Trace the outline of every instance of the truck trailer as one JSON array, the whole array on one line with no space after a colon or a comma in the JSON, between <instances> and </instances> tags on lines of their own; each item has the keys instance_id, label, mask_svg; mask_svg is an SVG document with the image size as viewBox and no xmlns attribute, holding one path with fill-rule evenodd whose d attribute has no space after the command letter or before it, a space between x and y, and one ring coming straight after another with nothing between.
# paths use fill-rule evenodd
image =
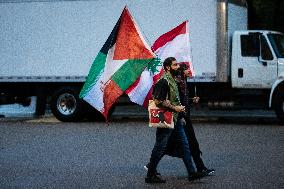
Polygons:
<instances>
[{"instance_id":1,"label":"truck trailer","mask_svg":"<svg viewBox=\"0 0 284 189\"><path fill-rule=\"evenodd\" d=\"M40 115L44 114L47 103L51 108L52 112L60 121L80 121L86 113L90 111L90 107L78 97L93 61L112 30L124 7L127 6L150 45L160 36L186 20L189 20L190 39L192 60L195 76L187 81L191 92L196 90L201 99L201 107L209 109L266 109L273 108L282 124L284 120L284 66L284 38L282 33L273 31L257 30L247 30L247 6L245 0L158 0L154 1L146 0L42 0L0 0L0 64L1 68L0 77L0 104L20 103L28 106L30 96L36 96L36 114ZM98 121L103 117L94 110L93 115Z\"/></svg>"}]
</instances>

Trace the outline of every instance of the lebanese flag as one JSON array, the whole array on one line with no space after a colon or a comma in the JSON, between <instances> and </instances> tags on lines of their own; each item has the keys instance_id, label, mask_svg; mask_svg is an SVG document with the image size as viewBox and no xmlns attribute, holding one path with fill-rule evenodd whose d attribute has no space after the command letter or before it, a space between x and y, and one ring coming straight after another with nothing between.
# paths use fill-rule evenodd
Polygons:
<instances>
[{"instance_id":1,"label":"lebanese flag","mask_svg":"<svg viewBox=\"0 0 284 189\"><path fill-rule=\"evenodd\" d=\"M191 76L194 76L193 67L191 61L191 56L189 36L189 26L188 21L186 21L159 37L153 44L152 49L155 53L159 59L156 59L150 62L147 68L143 71L141 75L126 91L126 93L129 97L131 101L140 105L147 107L150 99L152 99L152 87L160 78L163 75L164 71L162 62L168 57L175 57L178 63L185 63L189 65L191 72Z\"/></svg>"},{"instance_id":2,"label":"lebanese flag","mask_svg":"<svg viewBox=\"0 0 284 189\"><path fill-rule=\"evenodd\" d=\"M102 113L107 121L108 112L111 107L123 93L127 89L134 83L151 60L155 58L155 56L150 47L146 42L133 18L127 8L125 7L119 19L107 40L98 54L93 63L90 70L86 81L80 93L80 97Z\"/></svg>"}]
</instances>

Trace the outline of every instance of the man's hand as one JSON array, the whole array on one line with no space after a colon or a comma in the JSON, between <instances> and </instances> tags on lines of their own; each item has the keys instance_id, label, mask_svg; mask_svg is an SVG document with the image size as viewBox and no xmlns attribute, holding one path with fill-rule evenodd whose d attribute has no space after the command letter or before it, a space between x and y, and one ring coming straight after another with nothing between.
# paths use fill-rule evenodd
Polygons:
<instances>
[{"instance_id":1,"label":"man's hand","mask_svg":"<svg viewBox=\"0 0 284 189\"><path fill-rule=\"evenodd\" d=\"M168 100L164 100L166 101L158 101L161 102L162 106L163 106L170 109L174 110L176 112L185 112L185 106L178 106L172 105L170 101Z\"/></svg>"},{"instance_id":2,"label":"man's hand","mask_svg":"<svg viewBox=\"0 0 284 189\"><path fill-rule=\"evenodd\" d=\"M198 103L200 99L198 96L194 96L196 97L193 97L192 101L193 99L193 103Z\"/></svg>"},{"instance_id":3,"label":"man's hand","mask_svg":"<svg viewBox=\"0 0 284 189\"><path fill-rule=\"evenodd\" d=\"M174 109L176 112L184 112L185 110L185 106L175 106Z\"/></svg>"}]
</instances>

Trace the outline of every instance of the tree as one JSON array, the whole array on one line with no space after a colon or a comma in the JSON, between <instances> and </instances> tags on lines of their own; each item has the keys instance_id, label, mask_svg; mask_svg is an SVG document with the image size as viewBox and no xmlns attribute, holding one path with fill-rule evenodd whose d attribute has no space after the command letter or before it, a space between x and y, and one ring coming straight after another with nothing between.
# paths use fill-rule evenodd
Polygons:
<instances>
[{"instance_id":1,"label":"tree","mask_svg":"<svg viewBox=\"0 0 284 189\"><path fill-rule=\"evenodd\" d=\"M248 17L249 29L260 29L275 30L279 31L284 32L284 27L282 23L284 22L284 15L282 14L284 11L284 0L247 0L248 10Z\"/></svg>"}]
</instances>

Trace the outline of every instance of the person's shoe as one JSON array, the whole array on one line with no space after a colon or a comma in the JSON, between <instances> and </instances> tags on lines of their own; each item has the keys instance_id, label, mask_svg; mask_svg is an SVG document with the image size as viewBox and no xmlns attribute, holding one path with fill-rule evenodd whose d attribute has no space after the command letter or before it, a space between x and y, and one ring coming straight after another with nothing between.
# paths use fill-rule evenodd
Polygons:
<instances>
[{"instance_id":1,"label":"person's shoe","mask_svg":"<svg viewBox=\"0 0 284 189\"><path fill-rule=\"evenodd\" d=\"M214 175L213 174L215 171L215 169L209 169L205 167L203 170L202 170L198 172L203 172L207 173L208 176Z\"/></svg>"},{"instance_id":2,"label":"person's shoe","mask_svg":"<svg viewBox=\"0 0 284 189\"><path fill-rule=\"evenodd\" d=\"M196 180L202 178L206 176L207 176L209 175L205 172L196 172L189 174L188 179L190 181Z\"/></svg>"},{"instance_id":3,"label":"person's shoe","mask_svg":"<svg viewBox=\"0 0 284 189\"><path fill-rule=\"evenodd\" d=\"M166 180L164 180L158 176L157 175L153 175L151 176L147 176L145 179L145 183L166 183Z\"/></svg>"},{"instance_id":4,"label":"person's shoe","mask_svg":"<svg viewBox=\"0 0 284 189\"><path fill-rule=\"evenodd\" d=\"M148 170L149 164L148 164L144 166L144 168L147 172ZM158 172L157 171L156 169L155 174L159 176L162 175Z\"/></svg>"}]
</instances>

